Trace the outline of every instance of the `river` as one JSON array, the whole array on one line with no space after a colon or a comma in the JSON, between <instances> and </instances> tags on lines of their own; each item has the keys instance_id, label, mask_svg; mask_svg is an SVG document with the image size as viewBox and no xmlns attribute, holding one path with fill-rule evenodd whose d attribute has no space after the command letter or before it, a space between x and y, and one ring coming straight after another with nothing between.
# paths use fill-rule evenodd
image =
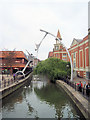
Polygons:
<instances>
[{"instance_id":1,"label":"river","mask_svg":"<svg viewBox=\"0 0 90 120\"><path fill-rule=\"evenodd\" d=\"M7 97L2 100L2 117L5 118L40 118L73 118L80 119L82 116L80 112L75 106L69 97L64 91L63 89L56 85L51 83L50 82L46 77L42 76L38 77L36 76L35 75L30 83L30 81L21 88L16 91Z\"/></svg>"}]
</instances>

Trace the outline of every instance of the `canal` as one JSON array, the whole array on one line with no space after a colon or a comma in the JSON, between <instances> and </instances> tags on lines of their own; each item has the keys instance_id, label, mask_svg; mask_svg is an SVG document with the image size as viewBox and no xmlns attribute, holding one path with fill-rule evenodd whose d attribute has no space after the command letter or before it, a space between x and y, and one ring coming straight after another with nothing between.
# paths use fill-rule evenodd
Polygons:
<instances>
[{"instance_id":1,"label":"canal","mask_svg":"<svg viewBox=\"0 0 90 120\"><path fill-rule=\"evenodd\" d=\"M38 77L37 76L33 76L33 78L31 82L30 81L28 82L21 88L10 95L2 100L2 117L5 118L40 118L72 118L81 119L81 117L83 117L80 112L75 106L72 102L68 95L64 92L64 90L58 86L54 84L50 83L50 82L47 78L42 76Z\"/></svg>"}]
</instances>

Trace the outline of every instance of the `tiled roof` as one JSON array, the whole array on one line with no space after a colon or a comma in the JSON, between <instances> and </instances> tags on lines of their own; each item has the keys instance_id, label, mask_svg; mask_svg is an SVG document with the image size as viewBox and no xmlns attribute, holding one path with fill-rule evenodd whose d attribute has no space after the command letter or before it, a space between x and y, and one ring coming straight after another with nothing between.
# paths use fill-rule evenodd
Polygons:
<instances>
[{"instance_id":1,"label":"tiled roof","mask_svg":"<svg viewBox=\"0 0 90 120\"><path fill-rule=\"evenodd\" d=\"M71 46L73 46L80 43L83 39L76 39L74 38L71 44Z\"/></svg>"},{"instance_id":2,"label":"tiled roof","mask_svg":"<svg viewBox=\"0 0 90 120\"><path fill-rule=\"evenodd\" d=\"M23 51L0 51L0 58L4 58L10 54L8 53L12 53L16 55L13 55L13 58L25 58L27 61L27 58L25 56Z\"/></svg>"},{"instance_id":3,"label":"tiled roof","mask_svg":"<svg viewBox=\"0 0 90 120\"><path fill-rule=\"evenodd\" d=\"M53 57L53 52L49 52L49 56L48 54L49 57Z\"/></svg>"},{"instance_id":4,"label":"tiled roof","mask_svg":"<svg viewBox=\"0 0 90 120\"><path fill-rule=\"evenodd\" d=\"M79 44L82 40L83 39L75 39Z\"/></svg>"},{"instance_id":5,"label":"tiled roof","mask_svg":"<svg viewBox=\"0 0 90 120\"><path fill-rule=\"evenodd\" d=\"M88 35L86 36L82 39L76 39L74 38L71 45L69 49L72 47L73 47L78 44L80 44L85 41L88 40Z\"/></svg>"}]
</instances>

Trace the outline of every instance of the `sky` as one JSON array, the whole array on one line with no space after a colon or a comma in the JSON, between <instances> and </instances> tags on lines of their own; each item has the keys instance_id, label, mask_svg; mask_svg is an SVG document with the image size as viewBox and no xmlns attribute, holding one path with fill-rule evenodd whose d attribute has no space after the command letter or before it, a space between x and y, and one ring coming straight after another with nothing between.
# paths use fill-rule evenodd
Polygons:
<instances>
[{"instance_id":1,"label":"sky","mask_svg":"<svg viewBox=\"0 0 90 120\"><path fill-rule=\"evenodd\" d=\"M18 50L23 51L27 54L26 50L27 50L35 56L37 55L35 49L35 44L39 44L39 43L42 39L44 37L45 33L41 32L40 29L46 30L47 31L57 36L58 29L59 29L62 39L62 43L68 48L69 48L73 40L73 38L79 39L83 39L88 33L88 0L0 0L0 50L2 50L6 49L11 50L15 49ZM55 38L49 35L47 35L45 39L43 41L39 49L38 54L38 58L41 60L47 59L49 51L52 51L55 43Z\"/></svg>"}]
</instances>

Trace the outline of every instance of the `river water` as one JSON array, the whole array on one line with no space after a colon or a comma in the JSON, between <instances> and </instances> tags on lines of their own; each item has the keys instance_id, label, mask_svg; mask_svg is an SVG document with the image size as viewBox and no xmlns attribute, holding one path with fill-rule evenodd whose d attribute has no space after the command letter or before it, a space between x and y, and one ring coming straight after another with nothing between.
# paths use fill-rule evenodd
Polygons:
<instances>
[{"instance_id":1,"label":"river water","mask_svg":"<svg viewBox=\"0 0 90 120\"><path fill-rule=\"evenodd\" d=\"M82 116L80 112L75 106L72 102L70 98L68 96L64 91L63 89L58 86L54 84L50 83L48 79L45 78L47 77L40 76L39 78L36 76L34 76L32 81L27 82L23 87L16 91L14 93L3 99L2 104L2 117L5 118L40 118L75 118L80 119Z\"/></svg>"}]
</instances>

